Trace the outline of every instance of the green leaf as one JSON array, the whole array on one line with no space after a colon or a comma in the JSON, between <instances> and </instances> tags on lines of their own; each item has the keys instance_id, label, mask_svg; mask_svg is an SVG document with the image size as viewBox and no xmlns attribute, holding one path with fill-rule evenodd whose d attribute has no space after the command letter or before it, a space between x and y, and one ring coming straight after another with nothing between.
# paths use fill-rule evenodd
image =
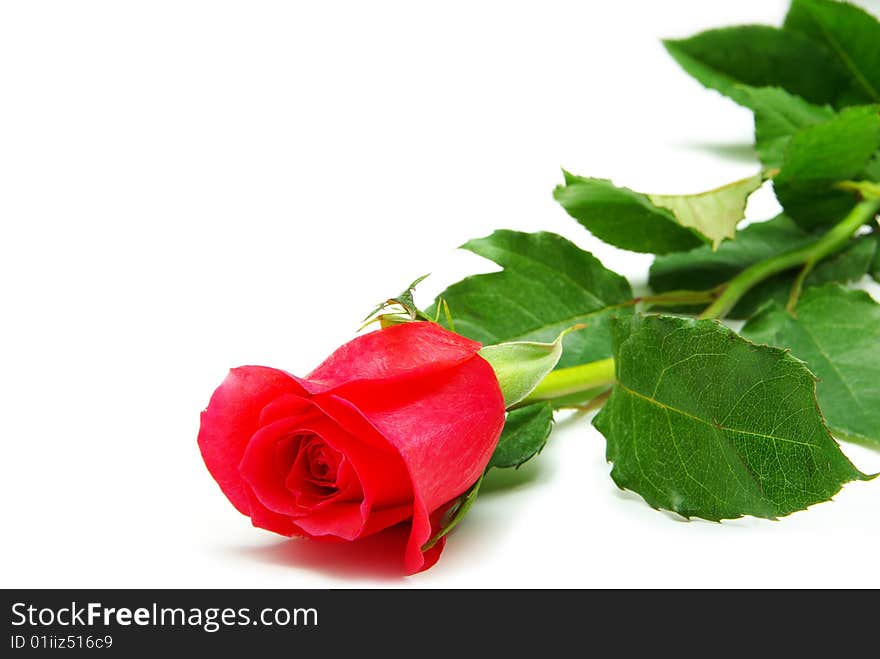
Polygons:
<instances>
[{"instance_id":1,"label":"green leaf","mask_svg":"<svg viewBox=\"0 0 880 659\"><path fill-rule=\"evenodd\" d=\"M448 303L455 329L458 333L488 345L511 341L551 342L563 331L577 324L586 324L586 329L567 335L563 341L563 354L557 366L564 367L599 360L611 356L611 337L610 320L613 316L632 314L632 291L626 279L606 269L596 258L560 236L548 232L530 233L500 230L487 237L470 241L462 247L502 266L502 271L469 277L451 286L437 297ZM436 303L426 313L433 318L436 313Z\"/></svg>"},{"instance_id":2,"label":"green leaf","mask_svg":"<svg viewBox=\"0 0 880 659\"><path fill-rule=\"evenodd\" d=\"M876 18L862 9L848 3L826 0L793 0L784 24L785 30L805 35L826 48L850 77L853 89L852 102L880 102L880 25Z\"/></svg>"},{"instance_id":3,"label":"green leaf","mask_svg":"<svg viewBox=\"0 0 880 659\"><path fill-rule=\"evenodd\" d=\"M747 105L754 111L756 151L765 168L778 168L782 166L784 152L792 136L803 128L827 121L834 115L834 111L827 105L821 106L812 104L779 88L764 87L766 88L744 88L743 92L748 98Z\"/></svg>"},{"instance_id":4,"label":"green leaf","mask_svg":"<svg viewBox=\"0 0 880 659\"><path fill-rule=\"evenodd\" d=\"M740 231L735 241L726 242L714 253L707 246L686 252L656 257L650 269L649 284L654 292L661 293L685 289L708 290L728 281L750 265L812 242L816 238L802 230L786 216L782 215L767 222L753 224ZM843 282L857 281L867 272L876 248L869 236L852 240L846 248L819 263L804 281L804 288L832 282ZM727 316L734 319L748 318L771 299L785 305L797 272L793 270L766 279L747 292ZM701 309L682 306L670 310L696 313Z\"/></svg>"},{"instance_id":5,"label":"green leaf","mask_svg":"<svg viewBox=\"0 0 880 659\"><path fill-rule=\"evenodd\" d=\"M479 353L494 369L505 401L505 407L509 408L527 397L548 373L554 369L563 352L562 341L572 328L565 330L551 343L545 343L529 341L509 342L483 347Z\"/></svg>"},{"instance_id":6,"label":"green leaf","mask_svg":"<svg viewBox=\"0 0 880 659\"><path fill-rule=\"evenodd\" d=\"M808 38L798 33L761 25L748 25L709 30L683 40L666 40L663 45L682 68L705 86L716 90L748 108L750 100L743 87L780 87L813 103L820 104L836 104L840 98L850 95L851 82L846 72L831 54Z\"/></svg>"},{"instance_id":7,"label":"green leaf","mask_svg":"<svg viewBox=\"0 0 880 659\"><path fill-rule=\"evenodd\" d=\"M565 183L554 190L554 197L570 215L597 237L610 244L630 251L653 253L668 253L692 248L703 242L696 232L679 224L674 214L655 205L647 196L628 189L615 186L610 180L579 177L564 171Z\"/></svg>"},{"instance_id":8,"label":"green leaf","mask_svg":"<svg viewBox=\"0 0 880 659\"><path fill-rule=\"evenodd\" d=\"M703 193L687 195L649 195L650 201L656 205L671 211L675 216L679 224L693 229L710 240L715 250L725 238L735 238L736 227L743 218L748 197L762 185L764 178L759 174Z\"/></svg>"},{"instance_id":9,"label":"green leaf","mask_svg":"<svg viewBox=\"0 0 880 659\"><path fill-rule=\"evenodd\" d=\"M615 352L618 384L593 423L607 439L607 459L613 463L612 477L618 486L639 493L651 506L711 520L748 516L777 518L831 498L845 482L865 478L842 453L825 426L816 403L814 377L801 362L783 350L752 344L715 321L697 321L665 316L636 316L618 324Z\"/></svg>"},{"instance_id":10,"label":"green leaf","mask_svg":"<svg viewBox=\"0 0 880 659\"><path fill-rule=\"evenodd\" d=\"M599 238L608 243L627 250L660 254L690 249L706 241L716 247L725 238L734 237L736 225L742 220L748 196L762 185L763 178L757 175L702 193L686 195L649 195L616 186L608 180L585 178L565 172L565 184L555 188L554 196L570 215Z\"/></svg>"},{"instance_id":11,"label":"green leaf","mask_svg":"<svg viewBox=\"0 0 880 659\"><path fill-rule=\"evenodd\" d=\"M777 304L769 305L747 323L742 331L743 336L753 341L790 349L795 356L803 360L818 378L817 393L819 404L830 428L839 438L868 441L880 446L880 306L865 291L846 289L834 283L805 291L792 314Z\"/></svg>"},{"instance_id":12,"label":"green leaf","mask_svg":"<svg viewBox=\"0 0 880 659\"><path fill-rule=\"evenodd\" d=\"M851 210L856 201L851 193L832 189L834 184L842 180L859 179L880 147L880 113L877 106L861 106L846 109L826 122L805 128L793 136L785 152L782 169L773 182L777 196L787 215L807 229L833 224Z\"/></svg>"},{"instance_id":13,"label":"green leaf","mask_svg":"<svg viewBox=\"0 0 880 659\"><path fill-rule=\"evenodd\" d=\"M874 257L873 262L870 268L870 274L876 281L880 282L880 235L876 235L876 240L877 246Z\"/></svg>"},{"instance_id":14,"label":"green leaf","mask_svg":"<svg viewBox=\"0 0 880 659\"><path fill-rule=\"evenodd\" d=\"M553 409L551 403L536 403L509 412L500 439L487 468L517 468L542 451L552 428L553 416Z\"/></svg>"},{"instance_id":15,"label":"green leaf","mask_svg":"<svg viewBox=\"0 0 880 659\"><path fill-rule=\"evenodd\" d=\"M818 286L830 283L847 283L859 281L869 271L877 253L877 241L870 236L863 236L852 240L846 248L818 264L805 280L804 287Z\"/></svg>"},{"instance_id":16,"label":"green leaf","mask_svg":"<svg viewBox=\"0 0 880 659\"><path fill-rule=\"evenodd\" d=\"M880 150L874 156L865 169L865 178L870 181L880 182Z\"/></svg>"}]
</instances>

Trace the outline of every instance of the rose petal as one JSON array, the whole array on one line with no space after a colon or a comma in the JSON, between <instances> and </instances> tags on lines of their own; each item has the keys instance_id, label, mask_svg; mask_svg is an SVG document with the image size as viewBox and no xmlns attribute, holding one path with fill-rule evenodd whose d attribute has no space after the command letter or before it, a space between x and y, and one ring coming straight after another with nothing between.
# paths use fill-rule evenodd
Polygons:
<instances>
[{"instance_id":1,"label":"rose petal","mask_svg":"<svg viewBox=\"0 0 880 659\"><path fill-rule=\"evenodd\" d=\"M366 492L368 492L375 508L390 508L410 503L412 499L412 491L409 474L396 448L390 444L374 426L348 401L332 394L318 396L312 400L315 406L350 436L364 445L358 476Z\"/></svg>"},{"instance_id":2,"label":"rose petal","mask_svg":"<svg viewBox=\"0 0 880 659\"><path fill-rule=\"evenodd\" d=\"M336 486L337 479L340 477L339 470L344 461L344 457L337 451L322 441L314 440L307 447L303 447L308 463L308 480L319 487Z\"/></svg>"},{"instance_id":3,"label":"rose petal","mask_svg":"<svg viewBox=\"0 0 880 659\"><path fill-rule=\"evenodd\" d=\"M420 548L431 536L430 515L466 490L482 473L497 443L504 421L504 401L495 375L490 365L480 357L475 357L455 368L411 380L356 383L338 387L331 395L315 396L314 403L352 434L362 438L374 433L396 448L406 465L414 496L413 524L405 558L406 569L412 572L423 568L425 559ZM369 476L361 474L362 481Z\"/></svg>"},{"instance_id":4,"label":"rose petal","mask_svg":"<svg viewBox=\"0 0 880 659\"><path fill-rule=\"evenodd\" d=\"M368 519L365 527L361 534L362 537L378 533L411 518L413 513L413 506L411 502L406 504L389 508L379 509L373 508Z\"/></svg>"},{"instance_id":5,"label":"rose petal","mask_svg":"<svg viewBox=\"0 0 880 659\"><path fill-rule=\"evenodd\" d=\"M411 514L409 477L400 456L385 444L383 451L379 451L348 433L330 417L309 413L305 416L275 421L255 433L243 457L240 467L242 478L251 485L256 503L274 513L294 517L296 525L308 534L317 536L332 535L350 540L368 533L374 533L407 518ZM303 464L284 473L278 467L276 443L285 436L308 434L316 436L345 457L338 476L342 479L340 493L305 506L306 499L298 498L290 490L296 484L289 477L300 477L305 488L308 475Z\"/></svg>"},{"instance_id":6,"label":"rose petal","mask_svg":"<svg viewBox=\"0 0 880 659\"><path fill-rule=\"evenodd\" d=\"M504 401L492 367L479 356L454 369L405 383L395 382L374 383L370 386L352 385L338 389L334 394L335 399L344 398L400 453L412 478L414 490L423 497L426 508L432 512L466 490L482 473L495 447L504 423ZM315 399L316 404L324 408L322 397Z\"/></svg>"},{"instance_id":7,"label":"rose petal","mask_svg":"<svg viewBox=\"0 0 880 659\"><path fill-rule=\"evenodd\" d=\"M404 558L404 569L407 574L413 574L424 569L425 561L425 553L421 549L432 536L432 527L428 510L421 496L417 494L415 499L412 529L406 546ZM438 558L443 546L437 553Z\"/></svg>"},{"instance_id":8,"label":"rose petal","mask_svg":"<svg viewBox=\"0 0 880 659\"><path fill-rule=\"evenodd\" d=\"M352 478L353 487L346 487L343 491L319 501L308 502L303 506L290 488L288 478L299 466L302 479L306 479L306 469L300 464L279 464L277 446L279 440L305 434L314 435L333 446L344 432L334 426L325 419L304 416L278 420L264 427L254 434L242 458L239 469L241 476L250 486L256 498L263 506L276 513L300 517L314 510L328 506L343 493L349 501L360 502L363 497L361 489ZM298 450L297 460L305 459ZM334 434L333 438L325 435Z\"/></svg>"},{"instance_id":9,"label":"rose petal","mask_svg":"<svg viewBox=\"0 0 880 659\"><path fill-rule=\"evenodd\" d=\"M298 453L284 480L284 489L292 495L297 506L307 511L313 507L332 498L338 499L343 496L342 491L345 485L350 485L350 481L357 480L352 478L341 487L337 487L333 484L325 485L316 485L311 477L309 466L308 446L316 442L324 441L314 435L299 435L300 442L298 447ZM359 502L359 498L355 493L354 498ZM359 487L355 487L359 493Z\"/></svg>"},{"instance_id":10,"label":"rose petal","mask_svg":"<svg viewBox=\"0 0 880 659\"><path fill-rule=\"evenodd\" d=\"M314 510L307 515L297 519L297 525L310 535L315 536L323 536L330 535L349 541L360 537L365 526L362 505L353 503L337 503L333 505Z\"/></svg>"},{"instance_id":11,"label":"rose petal","mask_svg":"<svg viewBox=\"0 0 880 659\"><path fill-rule=\"evenodd\" d=\"M259 421L261 427L269 424L275 421L295 416L300 417L309 411L311 404L309 399L298 394L283 394L270 402L261 410Z\"/></svg>"},{"instance_id":12,"label":"rose petal","mask_svg":"<svg viewBox=\"0 0 880 659\"><path fill-rule=\"evenodd\" d=\"M247 494L249 500L251 512L251 521L254 527L260 528L286 536L301 536L306 534L298 527L291 517L273 512L260 503L252 492L248 491Z\"/></svg>"},{"instance_id":13,"label":"rose petal","mask_svg":"<svg viewBox=\"0 0 880 659\"><path fill-rule=\"evenodd\" d=\"M242 481L238 469L247 444L259 427L259 417L264 407L277 397L289 393L303 395L305 391L292 376L280 370L258 366L245 366L232 370L214 393L207 408L202 412L198 443L207 468L231 503L241 512L247 515L251 512L247 488Z\"/></svg>"},{"instance_id":14,"label":"rose petal","mask_svg":"<svg viewBox=\"0 0 880 659\"><path fill-rule=\"evenodd\" d=\"M397 453L386 446L380 451L347 431L329 415L310 423L310 428L331 446L345 456L345 462L355 474L363 499L361 504L359 525L355 526L353 513L349 509L339 510L344 519L337 521L332 518L333 513L342 503L317 507L296 521L304 530L314 535L335 535L347 539L351 539L376 532L400 521L410 514L411 506L407 505L411 498L409 479L405 466ZM391 514L384 512L391 508L395 509Z\"/></svg>"},{"instance_id":15,"label":"rose petal","mask_svg":"<svg viewBox=\"0 0 880 659\"><path fill-rule=\"evenodd\" d=\"M313 393L326 392L339 386L357 381L375 381L417 376L422 373L433 373L456 365L472 358L480 348L480 344L448 331L435 323L425 322L410 322L361 335L338 349L305 379L300 381L304 388Z\"/></svg>"}]
</instances>

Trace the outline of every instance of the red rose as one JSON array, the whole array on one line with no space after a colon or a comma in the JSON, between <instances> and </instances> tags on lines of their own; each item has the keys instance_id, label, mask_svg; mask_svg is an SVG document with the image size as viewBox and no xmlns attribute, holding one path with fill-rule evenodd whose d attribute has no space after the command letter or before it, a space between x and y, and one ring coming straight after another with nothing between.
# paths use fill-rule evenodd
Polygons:
<instances>
[{"instance_id":1,"label":"red rose","mask_svg":"<svg viewBox=\"0 0 880 659\"><path fill-rule=\"evenodd\" d=\"M492 367L476 353L481 345L427 322L412 322L372 332L343 345L304 380L270 367L248 366L233 369L215 392L202 416L198 442L207 467L233 505L257 526L285 535L330 536L352 541L406 521L412 525L404 557L404 569L410 574L431 566L439 557L444 542L423 553L421 548L433 533L431 518L440 516L446 505L473 484L485 468L501 433L505 410L501 391Z\"/></svg>"}]
</instances>

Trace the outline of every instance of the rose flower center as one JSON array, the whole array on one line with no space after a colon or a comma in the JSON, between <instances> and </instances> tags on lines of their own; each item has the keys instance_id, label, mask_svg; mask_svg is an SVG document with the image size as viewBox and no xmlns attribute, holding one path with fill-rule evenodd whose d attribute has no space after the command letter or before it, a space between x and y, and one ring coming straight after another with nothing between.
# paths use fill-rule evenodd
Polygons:
<instances>
[{"instance_id":1,"label":"rose flower center","mask_svg":"<svg viewBox=\"0 0 880 659\"><path fill-rule=\"evenodd\" d=\"M286 489L297 497L299 504L309 506L336 494L344 484L340 482L340 471L345 461L344 456L316 434L304 432L289 438L279 445L278 464L284 475Z\"/></svg>"},{"instance_id":2,"label":"rose flower center","mask_svg":"<svg viewBox=\"0 0 880 659\"><path fill-rule=\"evenodd\" d=\"M309 442L306 451L306 456L311 480L317 484L327 484L331 485L335 484L339 464L341 460L341 455L334 449L328 446L320 440Z\"/></svg>"}]
</instances>

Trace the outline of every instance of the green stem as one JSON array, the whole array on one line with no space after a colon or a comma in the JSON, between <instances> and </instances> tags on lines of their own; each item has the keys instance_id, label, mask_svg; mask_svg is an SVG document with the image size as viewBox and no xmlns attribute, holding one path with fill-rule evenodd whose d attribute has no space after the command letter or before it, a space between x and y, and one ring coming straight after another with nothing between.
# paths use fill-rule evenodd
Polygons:
<instances>
[{"instance_id":1,"label":"green stem","mask_svg":"<svg viewBox=\"0 0 880 659\"><path fill-rule=\"evenodd\" d=\"M600 394L584 404L573 408L576 409L581 413L591 412L600 408L605 404L610 397L613 390L609 388Z\"/></svg>"},{"instance_id":2,"label":"green stem","mask_svg":"<svg viewBox=\"0 0 880 659\"><path fill-rule=\"evenodd\" d=\"M606 385L614 384L615 378L614 360L611 358L553 371L543 379L527 398L521 401L520 405L563 397Z\"/></svg>"},{"instance_id":3,"label":"green stem","mask_svg":"<svg viewBox=\"0 0 880 659\"><path fill-rule=\"evenodd\" d=\"M880 199L880 183L869 181L842 181L833 186L838 189L849 192L854 192L867 199L873 198Z\"/></svg>"},{"instance_id":4,"label":"green stem","mask_svg":"<svg viewBox=\"0 0 880 659\"><path fill-rule=\"evenodd\" d=\"M829 255L839 250L861 226L872 219L880 209L880 199L868 198L858 203L846 217L815 242L757 263L744 270L730 281L715 301L701 314L700 318L720 319L732 309L743 296L755 285L776 274L804 264L811 267Z\"/></svg>"},{"instance_id":5,"label":"green stem","mask_svg":"<svg viewBox=\"0 0 880 659\"><path fill-rule=\"evenodd\" d=\"M718 294L716 289L699 291L685 290L670 291L659 294L640 297L635 299L636 302L641 302L653 306L668 306L691 305L708 304L715 300Z\"/></svg>"},{"instance_id":6,"label":"green stem","mask_svg":"<svg viewBox=\"0 0 880 659\"><path fill-rule=\"evenodd\" d=\"M793 311L796 306L803 288L803 285L807 277L812 270L815 264L813 261L807 261L802 268L796 277L792 285L786 307L787 311Z\"/></svg>"},{"instance_id":7,"label":"green stem","mask_svg":"<svg viewBox=\"0 0 880 659\"><path fill-rule=\"evenodd\" d=\"M550 401L554 409L579 409L607 391L611 385L604 384L598 387L592 388L573 394L552 398ZM521 403L514 407L522 407Z\"/></svg>"}]
</instances>

